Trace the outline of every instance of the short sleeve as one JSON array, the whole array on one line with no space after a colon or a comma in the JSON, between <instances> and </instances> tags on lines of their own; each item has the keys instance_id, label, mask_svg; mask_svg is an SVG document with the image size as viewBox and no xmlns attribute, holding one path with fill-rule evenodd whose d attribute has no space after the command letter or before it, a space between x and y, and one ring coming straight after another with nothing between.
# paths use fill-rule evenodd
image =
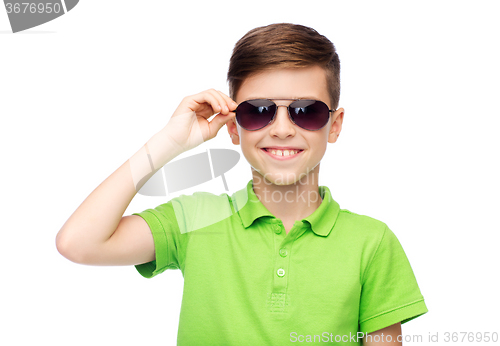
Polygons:
<instances>
[{"instance_id":1,"label":"short sleeve","mask_svg":"<svg viewBox=\"0 0 500 346\"><path fill-rule=\"evenodd\" d=\"M163 272L167 269L180 269L184 259L182 248L182 241L176 217L172 205L172 200L153 209L148 209L138 213L134 213L131 215L137 215L143 218L148 224L153 236L155 249L155 260L146 263L134 265L138 272L145 278L151 278Z\"/></svg>"},{"instance_id":2,"label":"short sleeve","mask_svg":"<svg viewBox=\"0 0 500 346\"><path fill-rule=\"evenodd\" d=\"M359 317L360 331L366 334L382 329L398 322L405 323L423 314L428 311L407 257L399 241L391 230L386 226L377 249L368 265L362 278L362 285L360 301L360 313Z\"/></svg>"}]
</instances>

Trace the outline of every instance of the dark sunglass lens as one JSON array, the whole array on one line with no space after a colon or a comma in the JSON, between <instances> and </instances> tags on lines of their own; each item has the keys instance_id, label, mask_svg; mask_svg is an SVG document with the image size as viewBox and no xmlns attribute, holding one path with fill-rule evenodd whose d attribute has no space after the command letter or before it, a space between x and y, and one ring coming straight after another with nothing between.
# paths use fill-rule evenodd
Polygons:
<instances>
[{"instance_id":1,"label":"dark sunglass lens","mask_svg":"<svg viewBox=\"0 0 500 346\"><path fill-rule=\"evenodd\" d=\"M329 111L328 106L324 103L320 101L310 100L300 100L293 102L290 106L290 112L293 119L296 124L301 127L305 129L312 130L317 130L323 127L328 122L329 116Z\"/></svg>"},{"instance_id":2,"label":"dark sunglass lens","mask_svg":"<svg viewBox=\"0 0 500 346\"><path fill-rule=\"evenodd\" d=\"M236 119L240 126L248 130L256 130L262 128L268 124L271 120L275 112L276 106L272 101L263 99L261 100L252 100L243 102L237 107L236 112Z\"/></svg>"}]
</instances>

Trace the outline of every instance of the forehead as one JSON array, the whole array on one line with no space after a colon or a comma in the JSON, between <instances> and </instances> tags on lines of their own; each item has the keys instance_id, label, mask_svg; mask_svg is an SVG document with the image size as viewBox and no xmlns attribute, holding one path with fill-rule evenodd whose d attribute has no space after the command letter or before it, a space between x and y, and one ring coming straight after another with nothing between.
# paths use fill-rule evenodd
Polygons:
<instances>
[{"instance_id":1,"label":"forehead","mask_svg":"<svg viewBox=\"0 0 500 346\"><path fill-rule=\"evenodd\" d=\"M296 68L283 68L263 71L249 77L244 80L234 100L238 103L251 99L267 98L276 99L312 99L321 100L328 103L329 98L326 81L326 74L323 68L316 66Z\"/></svg>"}]
</instances>

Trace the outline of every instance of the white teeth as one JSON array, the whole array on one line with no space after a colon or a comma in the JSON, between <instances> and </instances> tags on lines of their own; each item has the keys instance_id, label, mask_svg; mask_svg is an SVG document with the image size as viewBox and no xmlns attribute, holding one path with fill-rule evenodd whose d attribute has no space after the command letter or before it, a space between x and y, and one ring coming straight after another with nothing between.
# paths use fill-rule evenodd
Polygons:
<instances>
[{"instance_id":1,"label":"white teeth","mask_svg":"<svg viewBox=\"0 0 500 346\"><path fill-rule=\"evenodd\" d=\"M267 151L271 151L272 154L278 156L288 156L297 154L300 151L298 150L279 150L271 149Z\"/></svg>"}]
</instances>

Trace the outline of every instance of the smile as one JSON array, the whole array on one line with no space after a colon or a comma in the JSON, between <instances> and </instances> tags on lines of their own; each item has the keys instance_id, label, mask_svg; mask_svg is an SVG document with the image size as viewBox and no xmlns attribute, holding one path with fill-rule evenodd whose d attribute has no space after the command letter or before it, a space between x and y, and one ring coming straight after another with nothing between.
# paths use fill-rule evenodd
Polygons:
<instances>
[{"instance_id":1,"label":"smile","mask_svg":"<svg viewBox=\"0 0 500 346\"><path fill-rule=\"evenodd\" d=\"M298 156L304 150L282 150L274 149L262 148L261 150L265 152L266 154L275 159L282 160L286 160L294 158Z\"/></svg>"}]
</instances>

